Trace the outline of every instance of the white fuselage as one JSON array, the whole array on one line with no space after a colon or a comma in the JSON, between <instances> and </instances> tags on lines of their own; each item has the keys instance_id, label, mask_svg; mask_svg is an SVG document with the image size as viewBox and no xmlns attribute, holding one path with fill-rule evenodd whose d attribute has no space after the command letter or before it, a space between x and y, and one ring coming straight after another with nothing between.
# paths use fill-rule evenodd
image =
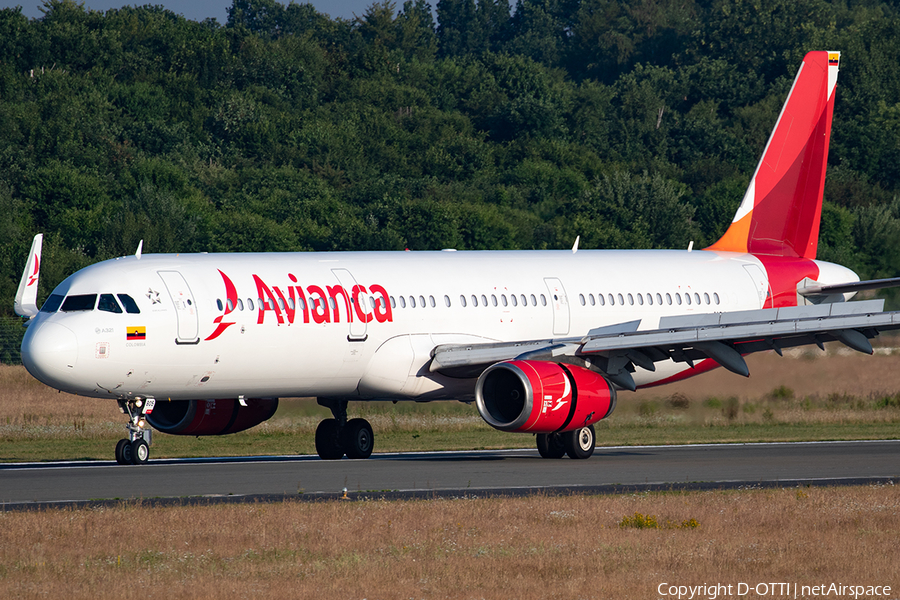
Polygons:
<instances>
[{"instance_id":1,"label":"white fuselage","mask_svg":"<svg viewBox=\"0 0 900 600\"><path fill-rule=\"evenodd\" d=\"M186 399L314 396L404 400L471 399L475 380L445 377L427 370L432 350L436 345L581 337L593 328L640 319L640 329L655 329L661 316L756 309L763 307L768 290L764 265L752 255L703 251L582 251L293 253L149 255L104 261L75 273L56 288L53 295L127 294L137 303L140 313L93 310L42 312L30 323L23 344L23 361L34 376L53 387L86 396L113 398L140 397ZM637 385L649 385L690 367L666 361L652 373L640 369L634 374ZM828 264L837 279L855 278L848 269Z\"/></svg>"}]
</instances>

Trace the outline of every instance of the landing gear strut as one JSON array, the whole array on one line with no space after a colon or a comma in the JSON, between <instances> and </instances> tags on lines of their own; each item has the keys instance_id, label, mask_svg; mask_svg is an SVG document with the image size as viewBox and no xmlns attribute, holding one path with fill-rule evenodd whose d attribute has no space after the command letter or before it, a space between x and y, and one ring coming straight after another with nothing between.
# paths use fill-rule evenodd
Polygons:
<instances>
[{"instance_id":1,"label":"landing gear strut","mask_svg":"<svg viewBox=\"0 0 900 600\"><path fill-rule=\"evenodd\" d=\"M347 420L347 400L327 398L319 398L317 403L330 409L335 418L322 420L316 429L315 442L317 453L324 460L336 460L341 458L346 454L348 458L357 459L369 458L374 448L374 435L371 425L364 419L358 418Z\"/></svg>"},{"instance_id":2,"label":"landing gear strut","mask_svg":"<svg viewBox=\"0 0 900 600\"><path fill-rule=\"evenodd\" d=\"M116 462L121 465L130 464L140 465L146 463L149 458L149 446L151 445L152 431L147 424L144 416L151 413L155 404L155 399L128 398L118 400L119 406L123 413L128 415L129 421L126 427L129 436L118 441L115 450Z\"/></svg>"}]
</instances>

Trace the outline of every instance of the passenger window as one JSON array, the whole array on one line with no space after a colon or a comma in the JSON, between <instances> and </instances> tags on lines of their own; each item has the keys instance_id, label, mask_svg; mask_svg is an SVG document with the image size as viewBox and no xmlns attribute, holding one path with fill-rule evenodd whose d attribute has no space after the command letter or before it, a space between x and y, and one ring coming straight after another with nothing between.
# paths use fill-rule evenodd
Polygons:
<instances>
[{"instance_id":1,"label":"passenger window","mask_svg":"<svg viewBox=\"0 0 900 600\"><path fill-rule=\"evenodd\" d=\"M541 294L540 297L542 306L546 306L547 304L547 300L544 294Z\"/></svg>"},{"instance_id":2,"label":"passenger window","mask_svg":"<svg viewBox=\"0 0 900 600\"><path fill-rule=\"evenodd\" d=\"M710 303L710 298L709 294L705 292L704 295L705 304L709 305Z\"/></svg>"},{"instance_id":3,"label":"passenger window","mask_svg":"<svg viewBox=\"0 0 900 600\"><path fill-rule=\"evenodd\" d=\"M605 306L605 299L603 294L598 294L598 296L597 297L601 306Z\"/></svg>"},{"instance_id":4,"label":"passenger window","mask_svg":"<svg viewBox=\"0 0 900 600\"><path fill-rule=\"evenodd\" d=\"M471 295L471 298L473 306L476 307L478 306L478 301L476 295L472 294L474 295Z\"/></svg>"},{"instance_id":5,"label":"passenger window","mask_svg":"<svg viewBox=\"0 0 900 600\"><path fill-rule=\"evenodd\" d=\"M620 293L618 294L617 295L618 301L620 305L624 305L624 299L622 294Z\"/></svg>"},{"instance_id":6,"label":"passenger window","mask_svg":"<svg viewBox=\"0 0 900 600\"><path fill-rule=\"evenodd\" d=\"M487 299L486 295L482 294L481 297L481 301L483 306L487 307L488 305Z\"/></svg>"},{"instance_id":7,"label":"passenger window","mask_svg":"<svg viewBox=\"0 0 900 600\"><path fill-rule=\"evenodd\" d=\"M701 302L699 293L696 293L695 291L694 296L695 302L698 306Z\"/></svg>"},{"instance_id":8,"label":"passenger window","mask_svg":"<svg viewBox=\"0 0 900 600\"><path fill-rule=\"evenodd\" d=\"M467 305L466 300L464 295L460 295L460 302L462 307L466 307Z\"/></svg>"},{"instance_id":9,"label":"passenger window","mask_svg":"<svg viewBox=\"0 0 900 600\"><path fill-rule=\"evenodd\" d=\"M662 302L662 297L660 293L656 293L657 304L662 305L663 301Z\"/></svg>"},{"instance_id":10,"label":"passenger window","mask_svg":"<svg viewBox=\"0 0 900 600\"><path fill-rule=\"evenodd\" d=\"M514 307L518 306L517 297L514 295L516 294L511 294L510 298Z\"/></svg>"},{"instance_id":11,"label":"passenger window","mask_svg":"<svg viewBox=\"0 0 900 600\"><path fill-rule=\"evenodd\" d=\"M390 296L390 300L392 309L396 309L397 306L395 298L392 296Z\"/></svg>"},{"instance_id":12,"label":"passenger window","mask_svg":"<svg viewBox=\"0 0 900 600\"><path fill-rule=\"evenodd\" d=\"M410 296L409 299L409 304L411 308L416 308L416 301L414 296Z\"/></svg>"},{"instance_id":13,"label":"passenger window","mask_svg":"<svg viewBox=\"0 0 900 600\"><path fill-rule=\"evenodd\" d=\"M277 300L278 305L279 307L282 311L285 310L285 304L283 299L279 297Z\"/></svg>"},{"instance_id":14,"label":"passenger window","mask_svg":"<svg viewBox=\"0 0 900 600\"><path fill-rule=\"evenodd\" d=\"M501 297L501 302L504 307L508 307L508 303L507 298L505 294L502 294Z\"/></svg>"},{"instance_id":15,"label":"passenger window","mask_svg":"<svg viewBox=\"0 0 900 600\"><path fill-rule=\"evenodd\" d=\"M666 300L668 305L672 305L672 298L670 293L666 293Z\"/></svg>"},{"instance_id":16,"label":"passenger window","mask_svg":"<svg viewBox=\"0 0 900 600\"><path fill-rule=\"evenodd\" d=\"M534 294L531 294L531 302L532 306L537 306L537 303L536 298Z\"/></svg>"},{"instance_id":17,"label":"passenger window","mask_svg":"<svg viewBox=\"0 0 900 600\"><path fill-rule=\"evenodd\" d=\"M520 297L521 303L523 306L527 306L528 303L525 294L521 294Z\"/></svg>"},{"instance_id":18,"label":"passenger window","mask_svg":"<svg viewBox=\"0 0 900 600\"><path fill-rule=\"evenodd\" d=\"M643 305L644 303L643 297L641 293L638 293L637 295L638 303L639 305Z\"/></svg>"},{"instance_id":19,"label":"passenger window","mask_svg":"<svg viewBox=\"0 0 900 600\"><path fill-rule=\"evenodd\" d=\"M427 307L426 306L426 303L424 298L421 294L419 297L419 305L423 308Z\"/></svg>"},{"instance_id":20,"label":"passenger window","mask_svg":"<svg viewBox=\"0 0 900 600\"><path fill-rule=\"evenodd\" d=\"M126 313L133 314L140 314L140 310L135 301L127 294L116 294L119 300L124 308Z\"/></svg>"},{"instance_id":21,"label":"passenger window","mask_svg":"<svg viewBox=\"0 0 900 600\"><path fill-rule=\"evenodd\" d=\"M444 295L444 299L446 307L451 307L451 301L448 295Z\"/></svg>"},{"instance_id":22,"label":"passenger window","mask_svg":"<svg viewBox=\"0 0 900 600\"><path fill-rule=\"evenodd\" d=\"M223 309L223 304L220 298L216 300L217 309L220 311L224 310Z\"/></svg>"},{"instance_id":23,"label":"passenger window","mask_svg":"<svg viewBox=\"0 0 900 600\"><path fill-rule=\"evenodd\" d=\"M61 307L61 312L90 311L94 309L97 298L97 294L86 294L84 295L75 295L66 297Z\"/></svg>"},{"instance_id":24,"label":"passenger window","mask_svg":"<svg viewBox=\"0 0 900 600\"><path fill-rule=\"evenodd\" d=\"M496 295L492 294L491 298L493 306L495 307L498 306L498 301Z\"/></svg>"},{"instance_id":25,"label":"passenger window","mask_svg":"<svg viewBox=\"0 0 900 600\"><path fill-rule=\"evenodd\" d=\"M682 299L680 293L676 293L675 297L676 299L676 303L679 305L683 304L682 303Z\"/></svg>"},{"instance_id":26,"label":"passenger window","mask_svg":"<svg viewBox=\"0 0 900 600\"><path fill-rule=\"evenodd\" d=\"M239 298L237 301L237 306L239 311L243 311L245 307L244 304L243 300ZM248 298L247 303L247 308L252 311L254 309L254 305L253 300Z\"/></svg>"},{"instance_id":27,"label":"passenger window","mask_svg":"<svg viewBox=\"0 0 900 600\"><path fill-rule=\"evenodd\" d=\"M716 305L719 305L720 301L719 296L717 293L714 293L713 296L714 301Z\"/></svg>"},{"instance_id":28,"label":"passenger window","mask_svg":"<svg viewBox=\"0 0 900 600\"><path fill-rule=\"evenodd\" d=\"M584 295L580 293L579 296L580 304L583 306L587 305L586 304L586 300Z\"/></svg>"},{"instance_id":29,"label":"passenger window","mask_svg":"<svg viewBox=\"0 0 900 600\"><path fill-rule=\"evenodd\" d=\"M405 297L401 296L399 296L399 300L401 308L406 308L406 302Z\"/></svg>"},{"instance_id":30,"label":"passenger window","mask_svg":"<svg viewBox=\"0 0 900 600\"><path fill-rule=\"evenodd\" d=\"M653 305L653 295L652 293L648 293L647 296L647 301L648 305Z\"/></svg>"},{"instance_id":31,"label":"passenger window","mask_svg":"<svg viewBox=\"0 0 900 600\"><path fill-rule=\"evenodd\" d=\"M691 305L691 295L690 293L686 293L685 296L685 300L687 305Z\"/></svg>"},{"instance_id":32,"label":"passenger window","mask_svg":"<svg viewBox=\"0 0 900 600\"><path fill-rule=\"evenodd\" d=\"M112 294L101 294L100 297L97 308L101 311L119 314L123 312Z\"/></svg>"},{"instance_id":33,"label":"passenger window","mask_svg":"<svg viewBox=\"0 0 900 600\"><path fill-rule=\"evenodd\" d=\"M595 299L593 294L589 294L589 296L588 296L591 306L594 306L595 304Z\"/></svg>"},{"instance_id":34,"label":"passenger window","mask_svg":"<svg viewBox=\"0 0 900 600\"><path fill-rule=\"evenodd\" d=\"M41 312L51 313L55 313L59 308L64 300L64 296L62 295L51 294L41 307Z\"/></svg>"}]
</instances>

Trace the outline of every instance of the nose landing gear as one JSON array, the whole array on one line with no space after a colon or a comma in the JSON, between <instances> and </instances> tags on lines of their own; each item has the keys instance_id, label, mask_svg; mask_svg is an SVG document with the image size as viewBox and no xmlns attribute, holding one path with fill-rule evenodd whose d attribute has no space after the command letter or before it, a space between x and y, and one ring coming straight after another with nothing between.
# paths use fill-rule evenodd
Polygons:
<instances>
[{"instance_id":1,"label":"nose landing gear","mask_svg":"<svg viewBox=\"0 0 900 600\"><path fill-rule=\"evenodd\" d=\"M155 399L128 398L118 400L120 410L130 418L126 428L129 436L118 441L115 450L116 462L121 465L130 464L138 465L146 463L149 458L149 447L152 442L152 431L146 422L144 416L151 413L155 404Z\"/></svg>"}]
</instances>

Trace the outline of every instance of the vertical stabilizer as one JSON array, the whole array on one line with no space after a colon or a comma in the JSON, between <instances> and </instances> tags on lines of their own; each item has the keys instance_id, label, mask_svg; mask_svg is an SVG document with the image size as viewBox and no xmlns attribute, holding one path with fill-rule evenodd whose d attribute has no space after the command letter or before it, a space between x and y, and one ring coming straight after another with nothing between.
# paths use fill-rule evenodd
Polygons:
<instances>
[{"instance_id":1,"label":"vertical stabilizer","mask_svg":"<svg viewBox=\"0 0 900 600\"><path fill-rule=\"evenodd\" d=\"M840 52L817 51L806 55L741 204L728 230L709 250L748 252L753 254L814 259L816 254L827 159L834 102L834 93L839 66Z\"/></svg>"},{"instance_id":2,"label":"vertical stabilizer","mask_svg":"<svg viewBox=\"0 0 900 600\"><path fill-rule=\"evenodd\" d=\"M14 301L14 309L16 314L30 318L38 314L37 299L37 293L42 245L42 234L37 234L34 238L20 283Z\"/></svg>"}]
</instances>

